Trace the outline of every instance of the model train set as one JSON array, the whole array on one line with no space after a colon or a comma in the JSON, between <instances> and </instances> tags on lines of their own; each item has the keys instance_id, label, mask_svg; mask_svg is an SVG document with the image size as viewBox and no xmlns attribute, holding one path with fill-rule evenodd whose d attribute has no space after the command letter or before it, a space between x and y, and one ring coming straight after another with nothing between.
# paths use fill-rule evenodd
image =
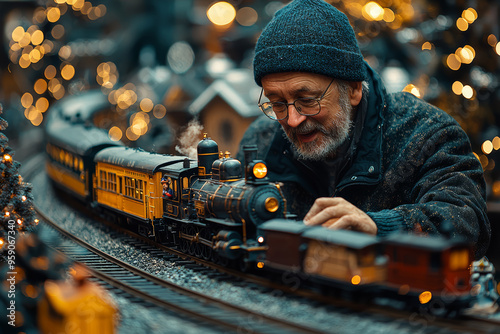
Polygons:
<instances>
[{"instance_id":1,"label":"model train set","mask_svg":"<svg viewBox=\"0 0 500 334\"><path fill-rule=\"evenodd\" d=\"M246 145L244 163L230 157L230 153L220 154L217 144L205 135L197 147L197 160L182 156L164 155L131 148L110 139L105 131L88 125L81 117L67 116L62 109L53 108L46 125L47 175L55 187L87 204L89 208L159 243L178 249L184 253L227 266L259 272L266 275L312 286L327 294L352 296L371 299L383 296L400 301L408 308L425 307L440 314L456 313L470 305L475 297L471 294L470 265L473 259L471 245L458 238L447 238L443 236L421 236L397 234L386 238L379 238L352 231L336 231L318 227L309 227L293 219L294 214L287 212L287 201L277 183L270 183L266 178L267 167L264 161L256 160L256 148Z\"/></svg>"}]
</instances>

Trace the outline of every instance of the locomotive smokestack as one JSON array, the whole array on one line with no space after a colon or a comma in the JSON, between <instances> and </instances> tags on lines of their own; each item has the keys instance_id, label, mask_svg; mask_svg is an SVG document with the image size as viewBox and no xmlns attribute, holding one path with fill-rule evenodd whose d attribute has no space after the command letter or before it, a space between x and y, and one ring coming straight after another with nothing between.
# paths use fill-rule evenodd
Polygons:
<instances>
[{"instance_id":1,"label":"locomotive smokestack","mask_svg":"<svg viewBox=\"0 0 500 334\"><path fill-rule=\"evenodd\" d=\"M198 161L199 176L202 177L211 176L212 172L212 165L214 161L218 159L218 147L217 143L208 137L206 133L204 133L204 138L199 142L197 147Z\"/></svg>"},{"instance_id":2,"label":"locomotive smokestack","mask_svg":"<svg viewBox=\"0 0 500 334\"><path fill-rule=\"evenodd\" d=\"M257 158L257 146L255 145L244 145L243 148L244 155L244 159L245 179L248 180L248 174L249 172L248 167L251 162Z\"/></svg>"}]
</instances>

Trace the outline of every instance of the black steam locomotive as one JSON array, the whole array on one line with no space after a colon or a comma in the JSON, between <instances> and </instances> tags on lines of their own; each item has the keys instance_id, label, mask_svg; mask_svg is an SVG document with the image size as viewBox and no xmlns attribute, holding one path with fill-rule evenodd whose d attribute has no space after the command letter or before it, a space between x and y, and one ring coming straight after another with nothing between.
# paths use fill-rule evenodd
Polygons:
<instances>
[{"instance_id":1,"label":"black steam locomotive","mask_svg":"<svg viewBox=\"0 0 500 334\"><path fill-rule=\"evenodd\" d=\"M53 122L46 126L47 151L49 158L46 165L48 175L55 186L69 193L121 223L136 227L139 233L161 243L176 246L183 252L209 260L224 263L234 261L244 266L249 262L254 262L258 253L262 253L265 249L257 240L257 227L265 221L286 216L286 203L278 184L271 184L266 179L267 168L263 161L255 160L256 149L248 146L245 151L246 161L243 169L239 160L231 158L228 152L221 154L215 141L205 136L198 144L198 162L183 156L174 156L152 153L124 146L109 139L105 132L78 122Z\"/></svg>"}]
</instances>

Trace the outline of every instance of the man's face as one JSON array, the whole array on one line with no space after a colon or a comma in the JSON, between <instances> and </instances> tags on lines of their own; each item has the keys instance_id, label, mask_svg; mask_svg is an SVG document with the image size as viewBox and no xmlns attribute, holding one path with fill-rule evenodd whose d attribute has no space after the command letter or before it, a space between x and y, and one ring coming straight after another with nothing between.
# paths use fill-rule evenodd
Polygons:
<instances>
[{"instance_id":1,"label":"man's face","mask_svg":"<svg viewBox=\"0 0 500 334\"><path fill-rule=\"evenodd\" d=\"M314 116L306 116L299 114L293 105L288 105L288 117L279 121L290 141L299 155L304 159L317 160L334 157L337 149L348 137L352 122L353 105L357 105L361 99L361 83L352 85L356 89L340 89L335 81L328 89L320 102L321 106L321 112ZM307 97L320 98L325 91L332 78L317 74L294 72L268 74L261 80L264 93L270 102L284 102L291 103L299 98Z\"/></svg>"}]
</instances>

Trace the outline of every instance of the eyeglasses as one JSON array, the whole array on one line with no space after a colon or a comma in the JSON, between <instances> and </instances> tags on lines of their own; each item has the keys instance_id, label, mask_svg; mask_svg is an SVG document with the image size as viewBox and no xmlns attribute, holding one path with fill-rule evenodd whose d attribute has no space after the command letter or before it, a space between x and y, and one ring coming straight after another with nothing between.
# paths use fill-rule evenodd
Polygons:
<instances>
[{"instance_id":1,"label":"eyeglasses","mask_svg":"<svg viewBox=\"0 0 500 334\"><path fill-rule=\"evenodd\" d=\"M281 102L267 102L261 103L261 99L263 94L263 88L259 98L258 105L265 115L274 120L282 120L288 117L288 106L293 104L295 108L300 115L309 116L314 116L320 113L321 109L321 105L320 102L324 97L329 88L335 79L332 80L323 93L320 98L315 98L309 97L299 98L291 103Z\"/></svg>"}]
</instances>

